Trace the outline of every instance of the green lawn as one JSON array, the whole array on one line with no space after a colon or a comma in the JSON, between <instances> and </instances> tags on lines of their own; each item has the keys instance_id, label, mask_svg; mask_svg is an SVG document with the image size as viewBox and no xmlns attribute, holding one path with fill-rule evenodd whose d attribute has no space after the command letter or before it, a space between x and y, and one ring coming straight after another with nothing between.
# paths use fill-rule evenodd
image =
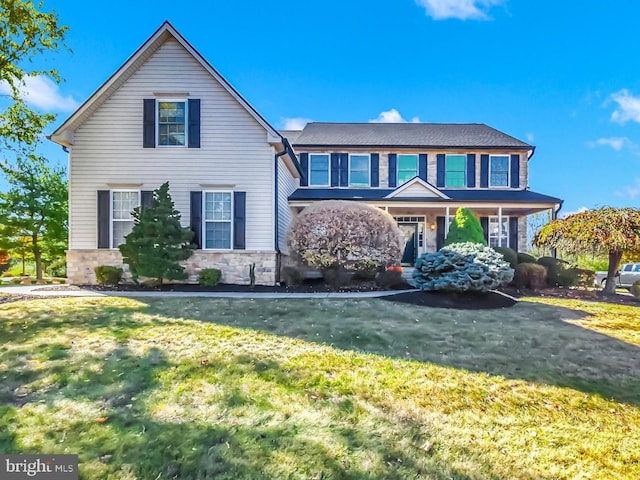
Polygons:
<instances>
[{"instance_id":1,"label":"green lawn","mask_svg":"<svg viewBox=\"0 0 640 480\"><path fill-rule=\"evenodd\" d=\"M81 478L90 479L288 479L640 479L640 317L638 308L565 300L530 299L506 310L477 312L430 309L372 299L343 300L107 299L42 299L0 305L0 452L79 453Z\"/></svg>"}]
</instances>

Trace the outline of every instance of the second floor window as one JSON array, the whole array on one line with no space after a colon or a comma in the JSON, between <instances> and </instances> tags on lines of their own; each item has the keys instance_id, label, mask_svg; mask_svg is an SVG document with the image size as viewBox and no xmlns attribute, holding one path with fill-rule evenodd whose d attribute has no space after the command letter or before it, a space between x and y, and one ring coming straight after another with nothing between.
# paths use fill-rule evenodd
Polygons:
<instances>
[{"instance_id":1,"label":"second floor window","mask_svg":"<svg viewBox=\"0 0 640 480\"><path fill-rule=\"evenodd\" d=\"M309 154L309 186L329 186L329 154Z\"/></svg>"},{"instance_id":2,"label":"second floor window","mask_svg":"<svg viewBox=\"0 0 640 480\"><path fill-rule=\"evenodd\" d=\"M405 183L418 175L418 155L398 155L397 160L398 184L399 186Z\"/></svg>"},{"instance_id":3,"label":"second floor window","mask_svg":"<svg viewBox=\"0 0 640 480\"><path fill-rule=\"evenodd\" d=\"M369 155L350 155L349 160L349 186L369 186Z\"/></svg>"},{"instance_id":4,"label":"second floor window","mask_svg":"<svg viewBox=\"0 0 640 480\"><path fill-rule=\"evenodd\" d=\"M489 176L490 180L489 187L509 187L509 156L505 155L490 155L490 174Z\"/></svg>"},{"instance_id":5,"label":"second floor window","mask_svg":"<svg viewBox=\"0 0 640 480\"><path fill-rule=\"evenodd\" d=\"M186 139L186 101L158 101L158 146L184 146Z\"/></svg>"},{"instance_id":6,"label":"second floor window","mask_svg":"<svg viewBox=\"0 0 640 480\"><path fill-rule=\"evenodd\" d=\"M466 155L446 155L445 162L445 187L465 187L466 177Z\"/></svg>"}]
</instances>

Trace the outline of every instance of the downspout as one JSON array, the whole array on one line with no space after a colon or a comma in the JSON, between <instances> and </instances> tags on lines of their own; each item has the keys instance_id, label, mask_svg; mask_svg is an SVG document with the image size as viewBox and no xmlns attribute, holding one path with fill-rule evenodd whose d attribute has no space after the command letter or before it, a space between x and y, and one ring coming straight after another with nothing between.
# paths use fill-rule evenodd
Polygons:
<instances>
[{"instance_id":1,"label":"downspout","mask_svg":"<svg viewBox=\"0 0 640 480\"><path fill-rule=\"evenodd\" d=\"M552 212L552 220L556 220L558 218L558 214L561 209L562 209L563 204L562 200L558 205L557 209L553 209ZM552 247L551 251L551 255L553 258L557 258L557 249Z\"/></svg>"},{"instance_id":2,"label":"downspout","mask_svg":"<svg viewBox=\"0 0 640 480\"><path fill-rule=\"evenodd\" d=\"M275 278L278 285L280 282L281 256L279 245L279 171L279 158L287 153L286 143L284 146L284 150L275 154L274 159L274 172L275 176L274 193L275 191L274 200L275 215L274 228L274 244L276 255L276 274Z\"/></svg>"}]
</instances>

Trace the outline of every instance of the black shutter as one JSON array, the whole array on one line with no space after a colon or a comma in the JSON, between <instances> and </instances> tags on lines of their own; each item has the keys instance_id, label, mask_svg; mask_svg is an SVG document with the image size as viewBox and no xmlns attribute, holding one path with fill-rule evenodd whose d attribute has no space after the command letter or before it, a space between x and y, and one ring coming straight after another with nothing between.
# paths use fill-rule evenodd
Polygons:
<instances>
[{"instance_id":1,"label":"black shutter","mask_svg":"<svg viewBox=\"0 0 640 480\"><path fill-rule=\"evenodd\" d=\"M194 244L197 249L203 248L202 241L202 191L192 191L190 194L190 226L193 233L192 243Z\"/></svg>"},{"instance_id":2,"label":"black shutter","mask_svg":"<svg viewBox=\"0 0 640 480\"><path fill-rule=\"evenodd\" d=\"M143 99L143 148L155 148L155 134L156 112L156 103L155 99Z\"/></svg>"},{"instance_id":3,"label":"black shutter","mask_svg":"<svg viewBox=\"0 0 640 480\"><path fill-rule=\"evenodd\" d=\"M489 242L489 235L488 237L489 231L489 218L487 217L480 217L480 223L482 227L484 235L485 241L487 241L488 244Z\"/></svg>"},{"instance_id":4,"label":"black shutter","mask_svg":"<svg viewBox=\"0 0 640 480\"><path fill-rule=\"evenodd\" d=\"M309 157L308 153L300 153L300 164L302 172L302 176L300 180L300 186L309 186Z\"/></svg>"},{"instance_id":5,"label":"black shutter","mask_svg":"<svg viewBox=\"0 0 640 480\"><path fill-rule=\"evenodd\" d=\"M97 248L102 249L106 249L110 248L110 190L99 190L97 193L97 236L98 234L97 243Z\"/></svg>"},{"instance_id":6,"label":"black shutter","mask_svg":"<svg viewBox=\"0 0 640 480\"><path fill-rule=\"evenodd\" d=\"M516 154L511 155L510 165L511 187L514 188L519 188L520 184L519 178L520 168L520 155Z\"/></svg>"},{"instance_id":7,"label":"black shutter","mask_svg":"<svg viewBox=\"0 0 640 480\"><path fill-rule=\"evenodd\" d=\"M347 153L340 153L340 186L345 187L349 186L349 157Z\"/></svg>"},{"instance_id":8,"label":"black shutter","mask_svg":"<svg viewBox=\"0 0 640 480\"><path fill-rule=\"evenodd\" d=\"M514 250L518 251L518 217L509 217L509 247Z\"/></svg>"},{"instance_id":9,"label":"black shutter","mask_svg":"<svg viewBox=\"0 0 640 480\"><path fill-rule=\"evenodd\" d=\"M436 246L438 251L444 247L445 239L445 217L436 217Z\"/></svg>"},{"instance_id":10,"label":"black shutter","mask_svg":"<svg viewBox=\"0 0 640 480\"><path fill-rule=\"evenodd\" d=\"M467 179L467 188L475 188L476 166L476 154L467 154L467 173L466 171Z\"/></svg>"},{"instance_id":11,"label":"black shutter","mask_svg":"<svg viewBox=\"0 0 640 480\"><path fill-rule=\"evenodd\" d=\"M331 187L335 187L339 186L340 162L340 154L336 153L331 153L331 162L330 168L331 172L331 181L330 183Z\"/></svg>"},{"instance_id":12,"label":"black shutter","mask_svg":"<svg viewBox=\"0 0 640 480\"><path fill-rule=\"evenodd\" d=\"M425 181L426 183L427 179L427 154L419 154L419 162L418 174L419 178Z\"/></svg>"},{"instance_id":13,"label":"black shutter","mask_svg":"<svg viewBox=\"0 0 640 480\"><path fill-rule=\"evenodd\" d=\"M371 187L379 187L379 154L373 153L371 156Z\"/></svg>"},{"instance_id":14,"label":"black shutter","mask_svg":"<svg viewBox=\"0 0 640 480\"><path fill-rule=\"evenodd\" d=\"M152 205L153 201L153 191L141 191L141 206L144 210L144 208Z\"/></svg>"},{"instance_id":15,"label":"black shutter","mask_svg":"<svg viewBox=\"0 0 640 480\"><path fill-rule=\"evenodd\" d=\"M391 152L388 156L388 188L396 188L397 184L397 154Z\"/></svg>"},{"instance_id":16,"label":"black shutter","mask_svg":"<svg viewBox=\"0 0 640 480\"><path fill-rule=\"evenodd\" d=\"M489 154L482 154L481 157L480 181L480 188L488 188L489 184Z\"/></svg>"},{"instance_id":17,"label":"black shutter","mask_svg":"<svg viewBox=\"0 0 640 480\"><path fill-rule=\"evenodd\" d=\"M233 249L237 249L244 250L246 247L246 192L234 192L234 205L233 220L234 222Z\"/></svg>"},{"instance_id":18,"label":"black shutter","mask_svg":"<svg viewBox=\"0 0 640 480\"><path fill-rule=\"evenodd\" d=\"M437 172L436 179L436 186L439 188L445 187L445 154L437 154L437 159L436 168Z\"/></svg>"},{"instance_id":19,"label":"black shutter","mask_svg":"<svg viewBox=\"0 0 640 480\"><path fill-rule=\"evenodd\" d=\"M188 99L188 148L200 148L200 99Z\"/></svg>"}]
</instances>

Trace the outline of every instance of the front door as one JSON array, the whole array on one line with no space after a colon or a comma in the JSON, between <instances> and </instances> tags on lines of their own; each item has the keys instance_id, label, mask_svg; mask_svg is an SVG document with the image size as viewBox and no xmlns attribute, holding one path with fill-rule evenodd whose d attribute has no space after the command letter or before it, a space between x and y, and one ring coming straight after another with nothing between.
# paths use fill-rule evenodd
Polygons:
<instances>
[{"instance_id":1,"label":"front door","mask_svg":"<svg viewBox=\"0 0 640 480\"><path fill-rule=\"evenodd\" d=\"M417 223L400 223L398 225L404 237L404 249L401 261L402 265L407 265L414 266L417 256L418 225Z\"/></svg>"}]
</instances>

